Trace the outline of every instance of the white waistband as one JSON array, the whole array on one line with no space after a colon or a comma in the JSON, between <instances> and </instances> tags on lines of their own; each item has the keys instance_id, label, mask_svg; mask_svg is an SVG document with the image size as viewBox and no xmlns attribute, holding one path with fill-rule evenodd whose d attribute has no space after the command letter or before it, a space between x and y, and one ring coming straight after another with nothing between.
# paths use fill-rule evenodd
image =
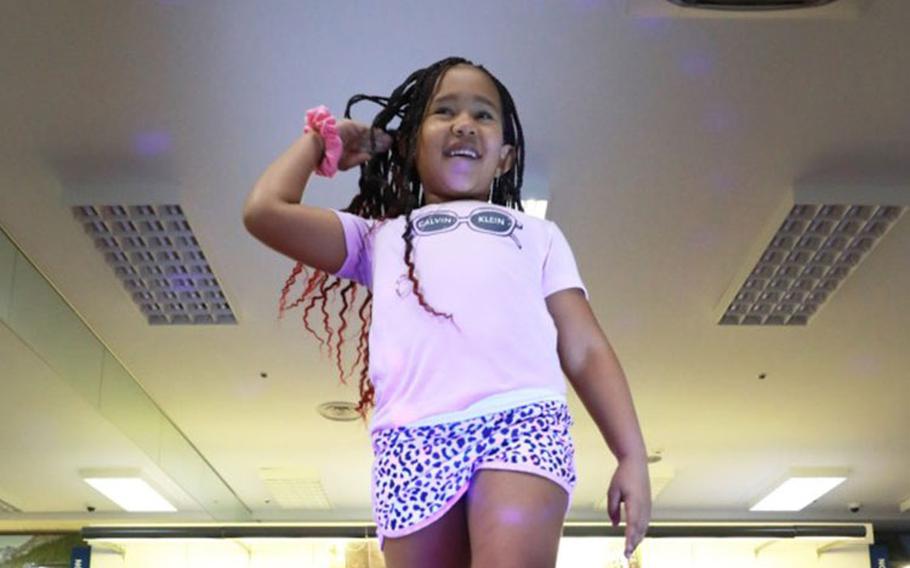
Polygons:
<instances>
[{"instance_id":1,"label":"white waistband","mask_svg":"<svg viewBox=\"0 0 910 568\"><path fill-rule=\"evenodd\" d=\"M548 389L536 388L521 389L489 396L482 399L463 410L430 416L405 425L409 427L431 425L464 420L536 402L555 400L566 402L566 396Z\"/></svg>"}]
</instances>

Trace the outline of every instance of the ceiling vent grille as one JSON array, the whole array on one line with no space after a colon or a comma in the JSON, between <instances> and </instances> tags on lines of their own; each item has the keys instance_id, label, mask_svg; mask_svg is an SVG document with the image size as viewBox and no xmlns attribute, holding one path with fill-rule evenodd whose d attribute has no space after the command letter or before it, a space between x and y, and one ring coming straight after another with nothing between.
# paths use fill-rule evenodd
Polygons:
<instances>
[{"instance_id":1,"label":"ceiling vent grille","mask_svg":"<svg viewBox=\"0 0 910 568\"><path fill-rule=\"evenodd\" d=\"M73 213L144 316L150 325L221 324L236 324L236 318L180 206L173 204L160 205L77 205L72 207Z\"/></svg>"},{"instance_id":2,"label":"ceiling vent grille","mask_svg":"<svg viewBox=\"0 0 910 568\"><path fill-rule=\"evenodd\" d=\"M317 410L320 415L330 420L337 421L350 421L357 420L360 416L356 409L357 405L355 403L344 401L332 401L318 405Z\"/></svg>"},{"instance_id":3,"label":"ceiling vent grille","mask_svg":"<svg viewBox=\"0 0 910 568\"><path fill-rule=\"evenodd\" d=\"M806 325L810 319L832 295L844 280L877 244L904 212L905 207L831 204L827 205L795 204L719 321L723 325Z\"/></svg>"},{"instance_id":4,"label":"ceiling vent grille","mask_svg":"<svg viewBox=\"0 0 910 568\"><path fill-rule=\"evenodd\" d=\"M286 509L297 509L330 510L332 506L322 485L318 470L311 467L285 467L281 468L259 468L259 474L264 483L279 506Z\"/></svg>"},{"instance_id":5,"label":"ceiling vent grille","mask_svg":"<svg viewBox=\"0 0 910 568\"><path fill-rule=\"evenodd\" d=\"M837 0L666 0L678 6L686 8L740 11L761 11L808 8L818 7L832 3Z\"/></svg>"},{"instance_id":6,"label":"ceiling vent grille","mask_svg":"<svg viewBox=\"0 0 910 568\"><path fill-rule=\"evenodd\" d=\"M720 326L806 326L879 244L910 206L910 193L905 180L887 180L884 173L867 173L845 170L846 173L817 174L795 182L793 192L786 197L753 244L746 260L715 307L714 316Z\"/></svg>"}]
</instances>

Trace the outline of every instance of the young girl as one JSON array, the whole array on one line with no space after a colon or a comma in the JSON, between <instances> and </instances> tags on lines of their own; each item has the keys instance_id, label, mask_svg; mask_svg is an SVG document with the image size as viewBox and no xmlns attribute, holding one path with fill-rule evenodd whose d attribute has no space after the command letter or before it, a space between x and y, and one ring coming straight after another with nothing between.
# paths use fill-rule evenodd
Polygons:
<instances>
[{"instance_id":1,"label":"young girl","mask_svg":"<svg viewBox=\"0 0 910 568\"><path fill-rule=\"evenodd\" d=\"M646 534L651 508L646 452L625 376L590 307L569 245L556 224L524 214L520 199L524 153L521 127L510 93L489 71L462 58L448 58L415 72L387 98L358 95L349 100L344 119L336 122L324 106L309 111L303 136L265 170L244 205L244 224L264 244L298 261L282 293L281 311L291 284L306 266L314 269L296 306L310 297L303 322L331 352L333 331L325 307L329 292L341 286L342 311L335 358L344 382L341 354L347 312L359 285L369 290L358 312L363 326L356 364L362 363L359 413L375 407L370 426L374 454L372 499L378 537L388 567L554 567L562 526L576 481L564 374L573 386L619 463L608 491L608 511L615 527L625 506L627 558ZM329 176L355 166L361 166L360 191L345 210L315 208L299 203L311 173ZM365 98L384 107L370 126L350 120L350 105ZM320 299L327 341L310 329L305 316ZM387 127L396 116L401 121L397 129Z\"/></svg>"}]
</instances>

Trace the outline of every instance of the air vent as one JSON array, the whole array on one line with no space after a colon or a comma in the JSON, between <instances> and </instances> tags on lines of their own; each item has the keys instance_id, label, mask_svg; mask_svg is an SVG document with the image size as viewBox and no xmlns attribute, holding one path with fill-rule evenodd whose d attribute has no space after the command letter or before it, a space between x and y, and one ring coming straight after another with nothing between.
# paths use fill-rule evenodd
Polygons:
<instances>
[{"instance_id":1,"label":"air vent","mask_svg":"<svg viewBox=\"0 0 910 568\"><path fill-rule=\"evenodd\" d=\"M317 410L320 415L330 420L337 421L352 421L361 418L356 409L356 404L350 402L340 401L332 401L318 405Z\"/></svg>"},{"instance_id":2,"label":"air vent","mask_svg":"<svg viewBox=\"0 0 910 568\"><path fill-rule=\"evenodd\" d=\"M180 206L173 204L160 205L78 205L72 207L73 213L144 316L150 325L221 324L236 324L236 319L228 302Z\"/></svg>"},{"instance_id":3,"label":"air vent","mask_svg":"<svg viewBox=\"0 0 910 568\"><path fill-rule=\"evenodd\" d=\"M322 486L318 471L314 468L302 467L294 468L260 468L259 474L271 493L275 502L285 509L309 509L326 510L332 507Z\"/></svg>"},{"instance_id":4,"label":"air vent","mask_svg":"<svg viewBox=\"0 0 910 568\"><path fill-rule=\"evenodd\" d=\"M843 281L875 246L905 210L902 206L830 205L795 205L770 242L749 277L745 281L719 323L725 325L804 325L834 293Z\"/></svg>"},{"instance_id":5,"label":"air vent","mask_svg":"<svg viewBox=\"0 0 910 568\"><path fill-rule=\"evenodd\" d=\"M908 198L902 182L874 182L871 177L866 181L806 180L795 183L794 194L786 199L753 246L747 262L734 278L715 311L718 323L727 326L755 325L790 326L805 326L827 304L846 279L856 271L906 211Z\"/></svg>"},{"instance_id":6,"label":"air vent","mask_svg":"<svg viewBox=\"0 0 910 568\"><path fill-rule=\"evenodd\" d=\"M739 11L760 11L811 8L818 7L832 3L837 0L666 0L671 3L686 8L722 10Z\"/></svg>"}]
</instances>

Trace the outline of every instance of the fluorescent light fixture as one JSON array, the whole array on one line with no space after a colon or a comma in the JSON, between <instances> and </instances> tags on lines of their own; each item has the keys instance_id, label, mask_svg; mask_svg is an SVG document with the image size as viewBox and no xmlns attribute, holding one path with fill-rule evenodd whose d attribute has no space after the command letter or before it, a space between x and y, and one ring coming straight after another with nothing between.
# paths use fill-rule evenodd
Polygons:
<instances>
[{"instance_id":1,"label":"fluorescent light fixture","mask_svg":"<svg viewBox=\"0 0 910 568\"><path fill-rule=\"evenodd\" d=\"M177 512L176 508L155 490L151 485L135 472L117 472L103 473L95 471L81 473L84 481L106 497L128 512Z\"/></svg>"},{"instance_id":2,"label":"fluorescent light fixture","mask_svg":"<svg viewBox=\"0 0 910 568\"><path fill-rule=\"evenodd\" d=\"M526 214L542 219L545 219L545 217L548 201L544 199L526 199L521 202Z\"/></svg>"},{"instance_id":3,"label":"fluorescent light fixture","mask_svg":"<svg viewBox=\"0 0 910 568\"><path fill-rule=\"evenodd\" d=\"M909 497L899 503L899 509L901 513L905 513L909 511L910 511L910 497Z\"/></svg>"},{"instance_id":4,"label":"fluorescent light fixture","mask_svg":"<svg viewBox=\"0 0 910 568\"><path fill-rule=\"evenodd\" d=\"M752 511L800 511L845 481L847 476L845 470L794 470L788 478L750 509Z\"/></svg>"}]
</instances>

